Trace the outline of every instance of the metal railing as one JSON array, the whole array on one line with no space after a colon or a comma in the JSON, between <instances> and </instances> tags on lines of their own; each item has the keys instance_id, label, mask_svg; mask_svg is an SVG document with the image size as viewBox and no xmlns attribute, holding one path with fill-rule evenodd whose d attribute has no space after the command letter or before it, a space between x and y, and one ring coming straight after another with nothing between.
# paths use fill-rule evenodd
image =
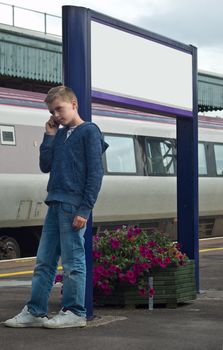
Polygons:
<instances>
[{"instance_id":1,"label":"metal railing","mask_svg":"<svg viewBox=\"0 0 223 350\"><path fill-rule=\"evenodd\" d=\"M0 23L22 28L36 31L41 32L47 34L58 36L62 36L62 18L59 16L53 15L46 13L29 9L0 2Z\"/></svg>"}]
</instances>

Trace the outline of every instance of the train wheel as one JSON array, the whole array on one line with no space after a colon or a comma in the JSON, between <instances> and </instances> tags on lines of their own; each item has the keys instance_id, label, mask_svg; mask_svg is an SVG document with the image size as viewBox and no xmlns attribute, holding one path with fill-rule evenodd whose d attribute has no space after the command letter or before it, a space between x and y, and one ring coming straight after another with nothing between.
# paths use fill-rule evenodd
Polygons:
<instances>
[{"instance_id":1,"label":"train wheel","mask_svg":"<svg viewBox=\"0 0 223 350\"><path fill-rule=\"evenodd\" d=\"M3 238L2 236L0 240L1 244L0 247L2 252L0 254L2 259L12 259L19 258L21 257L21 253L19 245L15 239L11 237L5 236Z\"/></svg>"}]
</instances>

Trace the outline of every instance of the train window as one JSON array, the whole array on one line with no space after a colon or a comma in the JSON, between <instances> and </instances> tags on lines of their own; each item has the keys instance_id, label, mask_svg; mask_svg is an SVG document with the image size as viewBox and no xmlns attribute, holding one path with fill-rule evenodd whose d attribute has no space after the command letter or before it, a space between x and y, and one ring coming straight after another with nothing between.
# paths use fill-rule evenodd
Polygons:
<instances>
[{"instance_id":1,"label":"train window","mask_svg":"<svg viewBox=\"0 0 223 350\"><path fill-rule=\"evenodd\" d=\"M175 175L176 153L175 140L169 140L171 139L166 140L154 139L151 138L146 140L147 144L147 155L148 173L151 175Z\"/></svg>"},{"instance_id":2,"label":"train window","mask_svg":"<svg viewBox=\"0 0 223 350\"><path fill-rule=\"evenodd\" d=\"M15 136L15 130L14 126L10 126L0 125L0 140L2 145L16 145Z\"/></svg>"},{"instance_id":3,"label":"train window","mask_svg":"<svg viewBox=\"0 0 223 350\"><path fill-rule=\"evenodd\" d=\"M222 177L223 173L223 144L215 144L214 147L215 156L216 166L217 175L221 175Z\"/></svg>"},{"instance_id":4,"label":"train window","mask_svg":"<svg viewBox=\"0 0 223 350\"><path fill-rule=\"evenodd\" d=\"M203 143L199 143L198 146L198 163L199 171L199 175L207 175L207 165L206 161L205 146Z\"/></svg>"},{"instance_id":5,"label":"train window","mask_svg":"<svg viewBox=\"0 0 223 350\"><path fill-rule=\"evenodd\" d=\"M109 144L109 148L106 151L106 157L107 171L110 173L136 173L136 162L135 157L134 142L132 137L124 136L115 136L105 135L104 137L105 141Z\"/></svg>"}]
</instances>

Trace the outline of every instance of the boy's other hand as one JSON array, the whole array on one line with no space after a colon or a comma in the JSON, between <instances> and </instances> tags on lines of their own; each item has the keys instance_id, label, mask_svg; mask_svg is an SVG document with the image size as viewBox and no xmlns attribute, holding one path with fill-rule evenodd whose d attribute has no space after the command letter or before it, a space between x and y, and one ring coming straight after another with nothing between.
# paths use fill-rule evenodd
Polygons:
<instances>
[{"instance_id":1,"label":"boy's other hand","mask_svg":"<svg viewBox=\"0 0 223 350\"><path fill-rule=\"evenodd\" d=\"M77 216L74 217L73 223L72 225L74 229L78 230L82 228L86 225L87 221L87 219L77 215Z\"/></svg>"}]
</instances>

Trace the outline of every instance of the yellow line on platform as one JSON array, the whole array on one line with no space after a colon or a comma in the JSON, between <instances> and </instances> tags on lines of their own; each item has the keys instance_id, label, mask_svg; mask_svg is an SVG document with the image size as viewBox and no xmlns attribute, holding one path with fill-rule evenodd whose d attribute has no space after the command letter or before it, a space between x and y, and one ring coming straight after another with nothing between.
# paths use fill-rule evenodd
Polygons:
<instances>
[{"instance_id":1,"label":"yellow line on platform","mask_svg":"<svg viewBox=\"0 0 223 350\"><path fill-rule=\"evenodd\" d=\"M199 250L200 253L212 251L218 251L223 250L223 247L219 247L217 248L211 248L203 249Z\"/></svg>"},{"instance_id":2,"label":"yellow line on platform","mask_svg":"<svg viewBox=\"0 0 223 350\"><path fill-rule=\"evenodd\" d=\"M0 277L8 277L22 275L28 275L33 273L33 270L29 270L31 271L22 271L10 273L6 273L0 274Z\"/></svg>"},{"instance_id":3,"label":"yellow line on platform","mask_svg":"<svg viewBox=\"0 0 223 350\"><path fill-rule=\"evenodd\" d=\"M30 271L21 271L9 273L6 273L0 274L0 278L3 277L10 277L22 275L29 275L33 273L33 270L28 270ZM59 265L58 270L62 270L62 266L60 266Z\"/></svg>"},{"instance_id":4,"label":"yellow line on platform","mask_svg":"<svg viewBox=\"0 0 223 350\"><path fill-rule=\"evenodd\" d=\"M28 270L30 271L21 271L17 272L7 273L0 274L0 278L6 277L10 277L22 275L29 275L33 273L33 270ZM214 248L210 248L204 249L199 250L199 253L209 252L210 251L219 251L223 250L223 247L218 247ZM60 266L59 265L58 270L62 270L62 266Z\"/></svg>"}]
</instances>

